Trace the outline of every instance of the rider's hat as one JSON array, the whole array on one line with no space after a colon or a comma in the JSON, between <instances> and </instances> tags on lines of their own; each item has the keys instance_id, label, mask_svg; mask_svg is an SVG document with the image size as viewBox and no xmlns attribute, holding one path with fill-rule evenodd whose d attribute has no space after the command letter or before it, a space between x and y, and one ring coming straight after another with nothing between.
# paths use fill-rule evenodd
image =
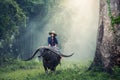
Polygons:
<instances>
[{"instance_id":1,"label":"rider's hat","mask_svg":"<svg viewBox=\"0 0 120 80\"><path fill-rule=\"evenodd\" d=\"M49 35L54 34L56 37L57 35L55 31L51 31L50 30Z\"/></svg>"}]
</instances>

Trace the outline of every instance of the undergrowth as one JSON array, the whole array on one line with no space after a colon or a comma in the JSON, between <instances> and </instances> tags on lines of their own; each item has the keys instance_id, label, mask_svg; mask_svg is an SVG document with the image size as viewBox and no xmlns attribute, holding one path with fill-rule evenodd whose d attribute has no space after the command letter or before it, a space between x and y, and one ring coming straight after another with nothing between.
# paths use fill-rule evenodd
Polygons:
<instances>
[{"instance_id":1,"label":"undergrowth","mask_svg":"<svg viewBox=\"0 0 120 80\"><path fill-rule=\"evenodd\" d=\"M59 64L55 73L53 73L49 72L49 74L45 74L44 69L41 62L40 63L33 61L23 62L25 61L16 61L16 62L10 65L0 67L0 80L120 80L120 68L117 67L113 68L114 73L111 75L107 73L100 71L102 72L98 71L87 71L87 66L81 65L79 64L81 63L74 64L66 62L63 62L60 66Z\"/></svg>"}]
</instances>

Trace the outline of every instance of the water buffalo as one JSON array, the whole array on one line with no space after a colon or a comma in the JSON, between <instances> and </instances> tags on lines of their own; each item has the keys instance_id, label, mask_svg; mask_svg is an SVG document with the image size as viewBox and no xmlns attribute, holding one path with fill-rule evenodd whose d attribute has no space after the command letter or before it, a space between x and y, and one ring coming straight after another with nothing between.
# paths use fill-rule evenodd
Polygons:
<instances>
[{"instance_id":1,"label":"water buffalo","mask_svg":"<svg viewBox=\"0 0 120 80\"><path fill-rule=\"evenodd\" d=\"M47 46L43 46L43 47L38 48L32 56L28 59L25 61L31 60L39 51L40 53L38 57L40 57L38 58L42 57L43 64L46 74L48 71L49 68L51 71L55 71L58 64L60 64L61 57L69 57L73 55L74 54L69 55L65 55L61 53L60 55L56 50L55 50L52 48Z\"/></svg>"}]
</instances>

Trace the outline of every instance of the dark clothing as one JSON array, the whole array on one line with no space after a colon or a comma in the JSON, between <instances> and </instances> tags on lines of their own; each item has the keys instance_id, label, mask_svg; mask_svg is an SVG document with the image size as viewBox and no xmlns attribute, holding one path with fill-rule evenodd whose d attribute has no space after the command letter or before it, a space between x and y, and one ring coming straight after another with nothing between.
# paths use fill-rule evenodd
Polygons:
<instances>
[{"instance_id":1,"label":"dark clothing","mask_svg":"<svg viewBox=\"0 0 120 80\"><path fill-rule=\"evenodd\" d=\"M54 45L58 44L57 38L55 37L54 36L52 40L52 37L48 37L48 44L52 45L50 46L56 46Z\"/></svg>"}]
</instances>

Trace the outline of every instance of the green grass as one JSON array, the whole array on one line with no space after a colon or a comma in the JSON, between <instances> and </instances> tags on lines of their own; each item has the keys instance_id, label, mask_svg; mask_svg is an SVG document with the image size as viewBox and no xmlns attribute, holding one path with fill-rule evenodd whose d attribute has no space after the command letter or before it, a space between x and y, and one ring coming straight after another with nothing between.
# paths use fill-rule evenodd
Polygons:
<instances>
[{"instance_id":1,"label":"green grass","mask_svg":"<svg viewBox=\"0 0 120 80\"><path fill-rule=\"evenodd\" d=\"M40 63L32 61L27 62L21 61L16 61L15 63L7 66L4 66L0 67L0 80L120 80L120 73L119 75L120 69L118 68L114 68L114 74L112 75L102 72L86 71L87 70L87 66L83 66L79 64L73 64L66 62L62 62L61 67L59 64L56 71L57 72L53 73L45 74L44 69L41 62Z\"/></svg>"}]
</instances>

